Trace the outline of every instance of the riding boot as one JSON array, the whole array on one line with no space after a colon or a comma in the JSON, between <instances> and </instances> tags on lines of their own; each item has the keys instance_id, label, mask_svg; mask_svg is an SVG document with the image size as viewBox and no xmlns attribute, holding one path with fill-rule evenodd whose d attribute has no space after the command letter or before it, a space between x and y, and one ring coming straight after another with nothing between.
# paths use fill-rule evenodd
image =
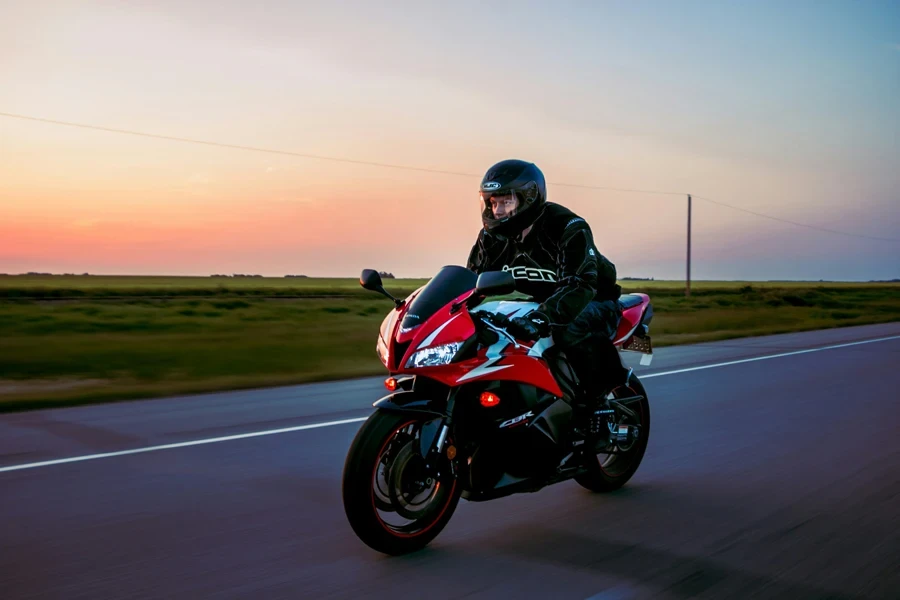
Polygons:
<instances>
[{"instance_id":1,"label":"riding boot","mask_svg":"<svg viewBox=\"0 0 900 600\"><path fill-rule=\"evenodd\" d=\"M585 426L585 432L602 446L604 441L608 439L610 423L614 423L614 412L609 405L608 396L614 389L625 384L630 370L623 366L618 351L610 341L609 343L596 345L590 355L590 366L588 377L584 380L585 386L585 414L588 420Z\"/></svg>"},{"instance_id":2,"label":"riding boot","mask_svg":"<svg viewBox=\"0 0 900 600\"><path fill-rule=\"evenodd\" d=\"M596 412L608 408L605 397L608 392L603 384L602 369L598 368L596 358L590 350L583 350L572 363L580 383L579 393L573 406L574 414L574 427L577 436L592 437L596 438L597 434ZM598 431L602 434L603 430Z\"/></svg>"}]
</instances>

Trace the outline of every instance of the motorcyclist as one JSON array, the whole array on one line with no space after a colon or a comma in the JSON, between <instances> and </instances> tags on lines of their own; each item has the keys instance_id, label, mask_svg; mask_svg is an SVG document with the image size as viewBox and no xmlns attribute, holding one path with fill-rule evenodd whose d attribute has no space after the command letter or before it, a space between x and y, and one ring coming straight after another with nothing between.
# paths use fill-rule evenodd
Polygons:
<instances>
[{"instance_id":1,"label":"motorcyclist","mask_svg":"<svg viewBox=\"0 0 900 600\"><path fill-rule=\"evenodd\" d=\"M617 301L621 294L614 265L596 249L590 227L585 220L561 205L547 202L546 182L541 171L535 164L519 160L506 160L489 167L480 185L480 202L483 226L468 258L467 267L477 273L496 270L511 271L516 281L516 290L529 295L540 303L538 308L526 315L511 319L508 330L519 339L534 340L553 334L555 346L564 349L580 380L585 384L587 409L597 406L608 391L624 382L626 372L611 338L618 327L621 311Z\"/></svg>"}]
</instances>

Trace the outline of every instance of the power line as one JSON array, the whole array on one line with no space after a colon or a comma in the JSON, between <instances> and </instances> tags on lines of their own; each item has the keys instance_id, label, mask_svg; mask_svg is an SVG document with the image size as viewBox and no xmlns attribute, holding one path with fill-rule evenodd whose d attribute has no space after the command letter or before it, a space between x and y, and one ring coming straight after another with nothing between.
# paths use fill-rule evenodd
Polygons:
<instances>
[{"instance_id":1,"label":"power line","mask_svg":"<svg viewBox=\"0 0 900 600\"><path fill-rule=\"evenodd\" d=\"M423 172L470 177L475 177L476 175L465 173L411 166L333 157L328 156L242 145L217 142L157 134L85 124L0 112L0 116L12 118L101 131L186 143L190 143L218 147L283 155L380 167L419 171Z\"/></svg>"},{"instance_id":2,"label":"power line","mask_svg":"<svg viewBox=\"0 0 900 600\"><path fill-rule=\"evenodd\" d=\"M633 189L629 188L618 188L597 186L586 184L579 184L559 182L548 182L548 184L566 187L585 189L624 192L663 195L671 195L683 197L687 195L687 193L679 192Z\"/></svg>"},{"instance_id":3,"label":"power line","mask_svg":"<svg viewBox=\"0 0 900 600\"><path fill-rule=\"evenodd\" d=\"M874 240L894 242L900 242L900 239L879 237L845 232L806 224L793 221L760 213L703 197L693 196L693 198L709 202L760 217L797 226L825 232L847 236Z\"/></svg>"},{"instance_id":4,"label":"power line","mask_svg":"<svg viewBox=\"0 0 900 600\"><path fill-rule=\"evenodd\" d=\"M12 113L0 112L0 116L11 118L100 131L187 143L234 149L292 156L306 158L353 164L441 174L473 178L482 177L479 174L378 162L344 158L322 155L218 142L158 134L50 119ZM597 190L635 193L684 196L684 193L676 192L643 190L558 182L547 182L551 185Z\"/></svg>"},{"instance_id":5,"label":"power line","mask_svg":"<svg viewBox=\"0 0 900 600\"><path fill-rule=\"evenodd\" d=\"M158 134L30 116L21 114L0 112L0 116L17 119L92 130L209 146L290 156L343 163L473 178L482 176L478 174L430 168L353 159L227 143ZM881 241L900 242L898 238L887 238L850 233L796 222L745 209L707 198L694 196L698 199L753 215L810 229L852 237ZM551 185L593 190L662 195L687 196L685 192L631 189L563 182L547 182Z\"/></svg>"}]
</instances>

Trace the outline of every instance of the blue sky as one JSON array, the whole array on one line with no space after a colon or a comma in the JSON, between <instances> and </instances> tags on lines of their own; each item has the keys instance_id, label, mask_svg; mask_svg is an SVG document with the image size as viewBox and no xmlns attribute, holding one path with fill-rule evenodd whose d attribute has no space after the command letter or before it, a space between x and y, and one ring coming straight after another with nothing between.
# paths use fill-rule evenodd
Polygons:
<instances>
[{"instance_id":1,"label":"blue sky","mask_svg":"<svg viewBox=\"0 0 900 600\"><path fill-rule=\"evenodd\" d=\"M514 156L537 161L550 181L685 192L811 225L880 237L900 238L900 3L894 2L515 2L491 3L351 2L316 4L223 1L112 3L51 1L38 7L0 0L0 74L10 90L0 102L0 111L193 138L477 174L498 160ZM474 194L477 180L202 147L0 118L0 251L1 271L35 270L154 273L260 272L352 276L366 265L407 276L427 276L443 265L463 261L479 227ZM900 244L839 236L770 221L696 200L694 207L695 278L875 279L900 277ZM684 198L576 189L550 185L550 197L587 217L600 247L624 275L678 278L684 273ZM378 237L401 222L404 236ZM153 252L154 240L165 240L166 252Z\"/></svg>"}]
</instances>

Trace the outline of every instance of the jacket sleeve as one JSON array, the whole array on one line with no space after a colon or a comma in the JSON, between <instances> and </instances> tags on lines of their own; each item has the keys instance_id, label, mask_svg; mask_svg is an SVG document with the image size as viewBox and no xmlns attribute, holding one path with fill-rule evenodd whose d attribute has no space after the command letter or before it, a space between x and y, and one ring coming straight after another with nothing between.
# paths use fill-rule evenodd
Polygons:
<instances>
[{"instance_id":1,"label":"jacket sleeve","mask_svg":"<svg viewBox=\"0 0 900 600\"><path fill-rule=\"evenodd\" d=\"M473 271L477 274L481 273L498 260L505 253L507 246L507 242L503 239L492 235L482 229L479 234L477 239L470 252L466 265L468 269Z\"/></svg>"},{"instance_id":2,"label":"jacket sleeve","mask_svg":"<svg viewBox=\"0 0 900 600\"><path fill-rule=\"evenodd\" d=\"M554 293L540 305L538 310L548 317L552 325L563 326L572 322L595 297L617 299L621 293L616 281L617 276L615 266L597 251L589 225L581 217L569 221L560 237L557 261L559 274L558 286Z\"/></svg>"},{"instance_id":3,"label":"jacket sleeve","mask_svg":"<svg viewBox=\"0 0 900 600\"><path fill-rule=\"evenodd\" d=\"M485 260L485 254L483 235L483 230L482 230L471 250L465 267L479 275L482 271Z\"/></svg>"}]
</instances>

